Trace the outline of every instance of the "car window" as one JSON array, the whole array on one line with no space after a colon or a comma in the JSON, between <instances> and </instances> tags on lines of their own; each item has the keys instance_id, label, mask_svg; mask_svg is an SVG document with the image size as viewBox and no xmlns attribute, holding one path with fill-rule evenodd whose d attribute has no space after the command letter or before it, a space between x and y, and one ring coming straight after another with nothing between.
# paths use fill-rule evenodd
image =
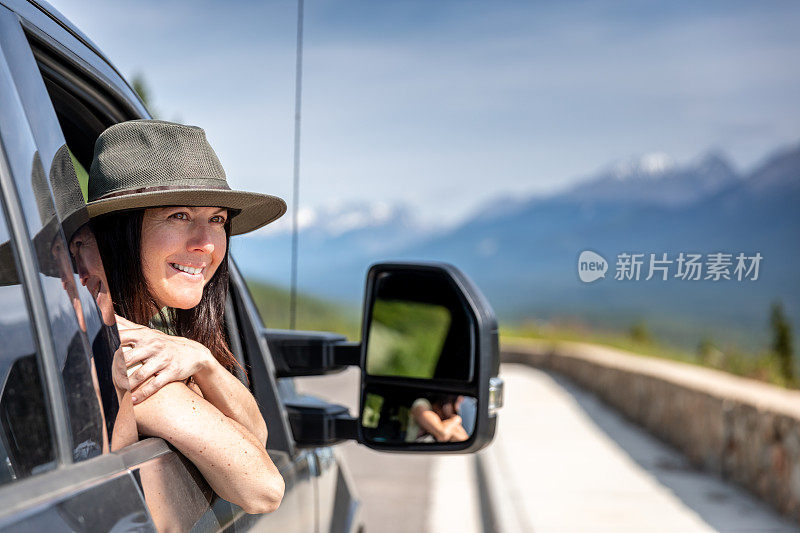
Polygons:
<instances>
[{"instance_id":1,"label":"car window","mask_svg":"<svg viewBox=\"0 0 800 533\"><path fill-rule=\"evenodd\" d=\"M123 441L114 438L122 394L112 378L112 361L119 342L113 319L102 317L90 292L78 275L77 266L71 258L69 240L88 219L84 207L88 168L96 136L122 114L119 110L99 109L111 101L88 89L98 85L87 81L83 69L71 70L72 61L28 32L19 30L19 38L26 46L19 46L11 58L22 105L25 109L37 152L30 179L16 179L29 224L54 229L46 236L48 245L35 247L39 261L41 285L47 304L54 347L63 382L72 440L72 460L82 460L101 453L103 449L118 449L122 441L129 443L130 423L125 424Z\"/></svg>"},{"instance_id":2,"label":"car window","mask_svg":"<svg viewBox=\"0 0 800 533\"><path fill-rule=\"evenodd\" d=\"M54 468L55 457L32 326L26 300L16 265L16 253L8 231L4 213L0 213L0 299L3 303L0 310L0 401L0 485Z\"/></svg>"}]
</instances>

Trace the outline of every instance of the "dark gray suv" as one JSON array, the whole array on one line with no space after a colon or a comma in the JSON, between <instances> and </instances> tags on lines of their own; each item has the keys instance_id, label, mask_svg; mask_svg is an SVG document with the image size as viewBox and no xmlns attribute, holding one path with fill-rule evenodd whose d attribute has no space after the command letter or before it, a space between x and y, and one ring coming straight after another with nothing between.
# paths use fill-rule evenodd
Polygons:
<instances>
[{"instance_id":1,"label":"dark gray suv","mask_svg":"<svg viewBox=\"0 0 800 533\"><path fill-rule=\"evenodd\" d=\"M233 259L225 318L230 349L248 374L240 377L251 389L269 426L268 451L286 481L285 496L277 512L254 516L214 494L193 464L162 439L148 438L114 449L120 418L132 409L114 394L111 360L119 344L116 327L106 325L93 298L74 273L66 238L86 214L66 207L80 201L80 169L89 167L96 137L113 123L150 116L127 82L90 40L47 4L30 0L0 0L0 464L0 529L12 531L116 531L165 529L179 531L245 530L255 526L293 532L352 531L360 529L359 503L334 444L350 439L378 450L412 453L470 453L485 447L494 436L497 410L502 402L502 381L498 379L498 328L490 306L467 278L454 267L443 264L375 264L367 272L361 342L351 342L333 333L270 330L265 328ZM349 366L361 367L360 406L356 418L347 409L295 391L294 377L338 372ZM435 413L457 412L464 436L443 441L425 431L413 414L421 405Z\"/></svg>"}]
</instances>

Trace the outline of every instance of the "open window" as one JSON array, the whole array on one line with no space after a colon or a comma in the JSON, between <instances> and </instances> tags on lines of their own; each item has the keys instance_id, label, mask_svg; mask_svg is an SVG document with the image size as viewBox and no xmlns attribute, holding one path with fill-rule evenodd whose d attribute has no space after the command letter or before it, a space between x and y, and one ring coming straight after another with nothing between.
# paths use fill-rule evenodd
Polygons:
<instances>
[{"instance_id":1,"label":"open window","mask_svg":"<svg viewBox=\"0 0 800 533\"><path fill-rule=\"evenodd\" d=\"M90 72L68 55L63 53L35 33L27 32L27 36L73 162L85 200L87 196L88 176L96 140L105 129L118 122L145 117L131 104L118 96L106 82ZM282 431L274 426L280 425L277 418L281 416L279 401L271 388L276 387L273 376L262 376L254 380L252 373L268 371L262 360L269 355L253 340L258 338L248 321L252 319L242 309L242 297L237 295L244 285L235 283L232 279L225 315L226 331L229 348L242 368L233 368L238 378L249 387L256 396L266 419L270 421L270 446L280 441L276 449L287 449L289 445L286 436L278 438ZM120 77L119 83L125 83Z\"/></svg>"}]
</instances>

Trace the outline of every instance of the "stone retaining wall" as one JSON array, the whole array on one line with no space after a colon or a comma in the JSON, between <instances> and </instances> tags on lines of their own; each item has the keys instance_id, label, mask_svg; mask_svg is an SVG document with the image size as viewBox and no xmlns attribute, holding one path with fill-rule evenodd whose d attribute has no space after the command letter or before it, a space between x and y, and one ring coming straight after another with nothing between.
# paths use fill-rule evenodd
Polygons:
<instances>
[{"instance_id":1,"label":"stone retaining wall","mask_svg":"<svg viewBox=\"0 0 800 533\"><path fill-rule=\"evenodd\" d=\"M620 350L581 343L526 341L522 343L502 343L503 362L516 362L556 371L594 393L628 417L683 452L695 466L711 471L748 489L800 524L800 393L707 368L666 360L635 355Z\"/></svg>"}]
</instances>

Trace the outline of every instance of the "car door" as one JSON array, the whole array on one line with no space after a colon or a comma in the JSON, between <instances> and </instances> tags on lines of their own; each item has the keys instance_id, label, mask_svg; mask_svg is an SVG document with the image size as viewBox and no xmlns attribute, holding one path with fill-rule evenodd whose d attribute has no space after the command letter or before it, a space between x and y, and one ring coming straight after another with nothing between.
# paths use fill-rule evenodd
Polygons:
<instances>
[{"instance_id":1,"label":"car door","mask_svg":"<svg viewBox=\"0 0 800 533\"><path fill-rule=\"evenodd\" d=\"M300 449L295 446L285 409L281 400L280 387L275 378L274 364L263 334L264 326L235 262L230 262L231 296L228 313L236 323L235 328L239 335L230 335L232 350L249 373L249 384L268 426L267 450L284 477L286 488L283 500L277 511L271 514L242 518L242 522L260 528L308 533L320 532L317 481L320 471L313 449Z\"/></svg>"},{"instance_id":2,"label":"car door","mask_svg":"<svg viewBox=\"0 0 800 533\"><path fill-rule=\"evenodd\" d=\"M78 176L88 168L95 138L105 127L121 120L147 117L147 112L122 78L98 53L60 24L28 4L16 4L17 14L7 12L3 47L10 50L20 81L26 83L20 104L30 118L31 129L43 152L64 155L66 146ZM250 377L251 388L257 383L262 407L270 429L270 454L287 482L283 505L273 514L262 516L251 516L213 494L194 466L160 439L148 439L125 447L114 453L130 471L143 493L156 524L178 524L180 529L207 531L228 527L240 530L265 524L287 531L309 532L315 530L316 516L311 478L314 467L313 454L294 450L284 420L275 415L280 409L274 389L275 381L266 369L271 364L268 353L249 343L250 315L238 321L232 302L226 316L232 348L244 362L259 369L258 375ZM93 303L82 290L85 307L94 311ZM62 189L52 191L59 198L75 193ZM234 300L242 300L234 290ZM91 339L90 345L95 346L97 339ZM240 321L245 329L239 332Z\"/></svg>"},{"instance_id":3,"label":"car door","mask_svg":"<svg viewBox=\"0 0 800 533\"><path fill-rule=\"evenodd\" d=\"M23 101L26 79L19 69L19 22L13 13L0 5L0 212L0 316L0 412L2 467L0 478L0 528L7 530L76 530L124 528L148 531L154 529L136 481L119 457L107 452L104 419L93 384L85 325L68 295L75 293L68 280L57 275L65 244L48 183L48 173L53 154L41 149L40 138L31 127Z\"/></svg>"},{"instance_id":4,"label":"car door","mask_svg":"<svg viewBox=\"0 0 800 533\"><path fill-rule=\"evenodd\" d=\"M19 163L14 173L29 226L39 221L63 223L72 218L71 205L82 201L75 168L80 168L80 162L73 163L73 155L64 137L64 130L68 131L79 153L85 125L131 112L132 105L116 108L102 103L103 91L95 86L93 91L81 91L81 83L88 84L81 67L61 59L82 45L57 41L36 24L50 20L30 20L1 7L0 43L8 68L8 81L14 83L19 117L12 117L6 102L15 101L10 97L4 97L3 140L7 155ZM56 366L62 369L71 352L62 353L60 346L77 346L96 367L96 379L88 372L81 376L64 373L64 396L68 404L76 389L96 382L105 418L107 448L116 436L126 433L133 438L118 443L118 449L103 452L125 478L132 482L132 497L147 502L146 520L162 529L172 525L184 530L199 525L199 530L217 530L230 515L231 505L215 497L195 467L158 438L137 442L129 395L120 400L109 380L111 359L118 345L115 326L104 324L88 291L76 280L68 256L69 275L60 280L46 275L40 275L48 318L56 348ZM102 497L95 496L94 505L100 509L114 505ZM69 247L60 233L60 249L63 255ZM38 255L51 253L46 246ZM128 420L116 415L127 412Z\"/></svg>"}]
</instances>

